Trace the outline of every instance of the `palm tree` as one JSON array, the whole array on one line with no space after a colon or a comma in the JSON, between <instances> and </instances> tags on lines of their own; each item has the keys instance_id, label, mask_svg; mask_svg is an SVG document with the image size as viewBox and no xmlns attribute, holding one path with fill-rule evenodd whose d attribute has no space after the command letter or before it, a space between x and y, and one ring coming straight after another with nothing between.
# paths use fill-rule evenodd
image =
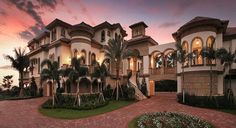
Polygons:
<instances>
[{"instance_id":1,"label":"palm tree","mask_svg":"<svg viewBox=\"0 0 236 128\"><path fill-rule=\"evenodd\" d=\"M58 62L54 61L52 62L51 60L47 59L45 60L41 63L41 67L44 69L42 69L41 73L41 77L40 75L42 81L44 81L48 80L52 81L53 87L53 91L52 89L53 93L52 92L53 100L53 107L55 104L55 93L54 95L55 90L54 88L56 84L58 84L58 88L60 88L59 85L60 81L59 81L60 79L59 74L60 76L59 66ZM47 68L43 68L45 66L47 66Z\"/></svg>"},{"instance_id":2,"label":"palm tree","mask_svg":"<svg viewBox=\"0 0 236 128\"><path fill-rule=\"evenodd\" d=\"M236 58L236 51L235 49L234 53L232 53L230 47L228 51L224 48L219 48L221 49L217 49L216 53L217 59L218 57L221 61L221 65L222 64L225 66L223 67L228 67L229 71L229 87L227 91L227 92L230 96L230 93L232 93L231 80L231 74L230 70L231 72L231 67L234 62L235 64Z\"/></svg>"},{"instance_id":3,"label":"palm tree","mask_svg":"<svg viewBox=\"0 0 236 128\"><path fill-rule=\"evenodd\" d=\"M27 69L28 68L30 63L29 58L26 54L26 50L24 49L18 48L18 49L16 48L14 49L15 57L9 56L11 55L6 55L5 58L11 62L12 67L18 71L19 73L19 77L20 83L19 81L20 92L19 96L23 96L23 90L24 86L23 81L23 75L24 69Z\"/></svg>"},{"instance_id":4,"label":"palm tree","mask_svg":"<svg viewBox=\"0 0 236 128\"><path fill-rule=\"evenodd\" d=\"M184 78L184 65L185 63L189 58L191 54L187 54L186 50L184 50L181 44L181 42L177 42L176 44L177 52L177 60L180 64L181 62L182 67L181 65L182 73L182 87L183 99L183 103L185 103L185 93Z\"/></svg>"},{"instance_id":5,"label":"palm tree","mask_svg":"<svg viewBox=\"0 0 236 128\"><path fill-rule=\"evenodd\" d=\"M210 97L212 97L212 89L213 85L212 74L212 69L213 63L212 63L216 58L216 51L213 47L213 45L215 41L215 40L214 38L213 42L210 47L203 48L201 51L201 56L202 54L203 58L206 58L210 63L209 62L210 66Z\"/></svg>"},{"instance_id":6,"label":"palm tree","mask_svg":"<svg viewBox=\"0 0 236 128\"><path fill-rule=\"evenodd\" d=\"M95 63L95 69L93 73L90 75L93 77L102 79L101 80L101 84L104 85L105 85L107 75L108 76L109 75L106 64L105 63L109 60L106 59L104 60L103 61L100 65L97 61L93 63ZM103 89L103 86L102 87Z\"/></svg>"},{"instance_id":7,"label":"palm tree","mask_svg":"<svg viewBox=\"0 0 236 128\"><path fill-rule=\"evenodd\" d=\"M119 88L121 88L119 84L119 80L120 74L119 70L120 70L122 60L127 57L127 47L125 43L120 39L112 39L108 41L108 45L109 46L105 47L105 56L106 58L111 60L111 62L115 64L116 68L115 66L116 72L116 100L120 99L119 98Z\"/></svg>"}]
</instances>

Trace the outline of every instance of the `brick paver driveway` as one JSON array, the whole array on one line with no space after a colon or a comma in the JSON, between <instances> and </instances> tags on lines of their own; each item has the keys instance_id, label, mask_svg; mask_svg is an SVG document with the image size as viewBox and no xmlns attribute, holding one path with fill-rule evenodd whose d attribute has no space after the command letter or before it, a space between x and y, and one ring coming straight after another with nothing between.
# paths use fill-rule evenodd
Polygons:
<instances>
[{"instance_id":1,"label":"brick paver driveway","mask_svg":"<svg viewBox=\"0 0 236 128\"><path fill-rule=\"evenodd\" d=\"M192 107L179 104L176 101L176 97L174 93L172 94L162 93L158 95L151 98L114 111L104 114L83 119L69 120L56 119L47 117L40 114L37 109L47 98L41 98L25 100L11 101L0 101L0 128L63 128L61 127L70 128L76 127L83 128L123 128L127 127L128 122L138 115L148 112L167 111L173 111L171 112L177 111L186 113L196 115L211 122L219 128L236 128L236 116L229 114L212 110Z\"/></svg>"}]
</instances>

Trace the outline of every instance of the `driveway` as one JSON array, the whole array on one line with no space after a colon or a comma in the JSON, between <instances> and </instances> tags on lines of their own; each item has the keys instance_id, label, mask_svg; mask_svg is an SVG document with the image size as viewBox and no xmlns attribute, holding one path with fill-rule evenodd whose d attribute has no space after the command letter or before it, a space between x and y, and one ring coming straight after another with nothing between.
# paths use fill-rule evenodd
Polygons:
<instances>
[{"instance_id":1,"label":"driveway","mask_svg":"<svg viewBox=\"0 0 236 128\"><path fill-rule=\"evenodd\" d=\"M56 119L44 116L38 112L38 106L48 99L46 97L42 98L24 100L12 101L0 101L0 128L76 128L123 128L127 127L129 121L135 117L144 113L149 112L171 111L172 112L183 112L189 114L195 115L199 117L207 120L212 123L218 128L235 128L236 122L236 116L229 114L213 110L193 107L180 104L176 102L176 95L173 93L159 93L159 94L149 99L141 101L117 110L107 113L100 115L95 116L81 119L70 120Z\"/></svg>"}]
</instances>

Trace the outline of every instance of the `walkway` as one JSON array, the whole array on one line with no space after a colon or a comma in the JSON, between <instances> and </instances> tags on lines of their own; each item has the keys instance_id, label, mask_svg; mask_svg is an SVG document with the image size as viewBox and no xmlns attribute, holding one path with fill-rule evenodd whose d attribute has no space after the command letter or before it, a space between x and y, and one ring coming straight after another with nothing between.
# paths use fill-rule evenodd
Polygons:
<instances>
[{"instance_id":1,"label":"walkway","mask_svg":"<svg viewBox=\"0 0 236 128\"><path fill-rule=\"evenodd\" d=\"M128 122L138 115L148 112L167 111L176 111L196 115L211 122L219 128L235 128L236 122L236 116L229 114L212 110L192 107L183 105L177 103L175 94L163 94L158 95L151 98L114 111L104 114L92 117L82 119L70 120L66 120L50 118L42 115L38 113L37 108L48 98L41 98L25 100L11 101L0 101L0 128L61 128L71 128L75 127L84 128L123 128L127 127Z\"/></svg>"}]
</instances>

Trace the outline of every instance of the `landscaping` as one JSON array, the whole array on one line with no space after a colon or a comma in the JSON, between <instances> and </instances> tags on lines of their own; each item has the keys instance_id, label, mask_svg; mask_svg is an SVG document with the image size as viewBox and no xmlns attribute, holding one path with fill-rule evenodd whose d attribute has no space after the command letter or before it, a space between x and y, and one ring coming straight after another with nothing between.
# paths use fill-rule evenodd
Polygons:
<instances>
[{"instance_id":1,"label":"landscaping","mask_svg":"<svg viewBox=\"0 0 236 128\"><path fill-rule=\"evenodd\" d=\"M97 115L105 113L121 108L125 106L127 106L135 102L133 101L109 101L105 106L98 108L90 110L77 110L73 109L59 108L52 109L40 108L39 110L42 114L50 117L66 119L72 119L83 118Z\"/></svg>"},{"instance_id":2,"label":"landscaping","mask_svg":"<svg viewBox=\"0 0 236 128\"><path fill-rule=\"evenodd\" d=\"M150 113L142 115L132 120L129 124L129 128L213 128L214 126L206 121L194 116L189 115L182 113L164 112L158 112L156 113Z\"/></svg>"}]
</instances>

